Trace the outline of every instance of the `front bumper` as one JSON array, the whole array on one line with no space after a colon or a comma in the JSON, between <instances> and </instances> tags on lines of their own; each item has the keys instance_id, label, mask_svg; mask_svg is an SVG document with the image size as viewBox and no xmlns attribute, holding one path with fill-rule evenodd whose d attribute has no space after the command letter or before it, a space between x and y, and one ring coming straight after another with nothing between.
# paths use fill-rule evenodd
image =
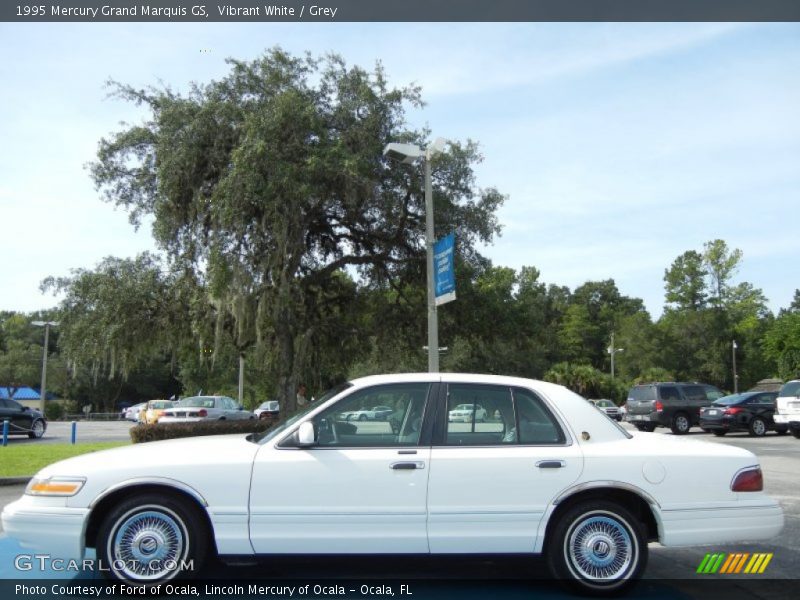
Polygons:
<instances>
[{"instance_id":1,"label":"front bumper","mask_svg":"<svg viewBox=\"0 0 800 600\"><path fill-rule=\"evenodd\" d=\"M56 558L66 560L79 560L83 558L84 552L85 529L89 512L89 508L70 508L41 502L42 499L24 495L22 498L5 506L0 516L4 532L10 537L15 539L21 547Z\"/></svg>"}]
</instances>

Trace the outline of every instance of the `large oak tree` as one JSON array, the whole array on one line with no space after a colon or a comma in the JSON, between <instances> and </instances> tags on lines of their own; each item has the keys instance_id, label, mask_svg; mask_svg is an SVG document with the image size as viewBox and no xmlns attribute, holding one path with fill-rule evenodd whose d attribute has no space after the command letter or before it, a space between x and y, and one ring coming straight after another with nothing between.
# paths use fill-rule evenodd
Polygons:
<instances>
[{"instance_id":1,"label":"large oak tree","mask_svg":"<svg viewBox=\"0 0 800 600\"><path fill-rule=\"evenodd\" d=\"M326 336L320 329L353 293L343 271L364 285L397 286L424 273L424 201L420 169L389 164L381 152L390 140L427 145L428 133L407 128L404 108L422 105L419 88L391 88L380 65L372 71L347 66L340 57L295 57L275 48L253 62L229 61L231 70L222 80L193 85L186 95L167 88L138 89L112 82L115 96L148 107L150 117L101 141L97 161L91 167L92 176L107 200L128 210L135 224L148 214L154 218L154 236L171 261L171 268L191 272L221 321L229 321L239 353L268 344L280 395L289 410L294 408L294 389L305 370L314 344ZM455 230L461 255L469 261L477 241L488 242L499 231L494 212L504 198L494 189L478 190L471 165L480 159L475 143L453 144L433 163L437 235Z\"/></svg>"}]
</instances>

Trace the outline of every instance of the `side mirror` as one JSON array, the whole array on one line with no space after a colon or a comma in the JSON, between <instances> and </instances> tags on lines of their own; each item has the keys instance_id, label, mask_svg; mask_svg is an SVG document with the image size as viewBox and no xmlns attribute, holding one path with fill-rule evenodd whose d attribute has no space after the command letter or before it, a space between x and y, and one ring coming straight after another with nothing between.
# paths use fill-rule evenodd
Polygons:
<instances>
[{"instance_id":1,"label":"side mirror","mask_svg":"<svg viewBox=\"0 0 800 600\"><path fill-rule=\"evenodd\" d=\"M316 444L314 426L312 422L306 421L301 424L297 432L297 444L301 447L309 447Z\"/></svg>"}]
</instances>

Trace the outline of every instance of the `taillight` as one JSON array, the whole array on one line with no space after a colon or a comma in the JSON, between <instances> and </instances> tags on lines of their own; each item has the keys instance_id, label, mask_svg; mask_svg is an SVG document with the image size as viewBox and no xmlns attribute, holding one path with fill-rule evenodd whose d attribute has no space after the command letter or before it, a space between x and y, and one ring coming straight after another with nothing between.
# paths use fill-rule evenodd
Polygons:
<instances>
[{"instance_id":1,"label":"taillight","mask_svg":"<svg viewBox=\"0 0 800 600\"><path fill-rule=\"evenodd\" d=\"M763 490L763 476L760 467L755 467L739 472L734 478L731 484L731 490L735 492L755 492Z\"/></svg>"},{"instance_id":2,"label":"taillight","mask_svg":"<svg viewBox=\"0 0 800 600\"><path fill-rule=\"evenodd\" d=\"M204 409L202 409L198 411L198 415L201 417L206 417L208 414L206 410Z\"/></svg>"},{"instance_id":3,"label":"taillight","mask_svg":"<svg viewBox=\"0 0 800 600\"><path fill-rule=\"evenodd\" d=\"M726 409L723 414L730 415L735 415L740 413L743 412L743 409L739 407L732 407Z\"/></svg>"},{"instance_id":4,"label":"taillight","mask_svg":"<svg viewBox=\"0 0 800 600\"><path fill-rule=\"evenodd\" d=\"M663 410L663 405L661 401L657 400L655 404L655 410L658 412L662 412Z\"/></svg>"}]
</instances>

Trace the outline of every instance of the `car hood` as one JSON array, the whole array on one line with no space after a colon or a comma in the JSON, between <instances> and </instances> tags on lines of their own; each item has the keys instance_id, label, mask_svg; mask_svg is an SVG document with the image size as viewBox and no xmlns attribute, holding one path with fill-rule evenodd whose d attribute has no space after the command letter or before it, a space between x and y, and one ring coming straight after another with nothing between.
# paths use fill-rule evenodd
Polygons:
<instances>
[{"instance_id":1,"label":"car hood","mask_svg":"<svg viewBox=\"0 0 800 600\"><path fill-rule=\"evenodd\" d=\"M247 441L245 434L230 434L232 435L204 436L142 443L85 454L57 462L42 469L36 476L41 477L58 475L90 477L94 474L109 472L134 476L168 476L176 472L195 468L208 470L218 465L246 463L251 464L259 448L257 444Z\"/></svg>"},{"instance_id":2,"label":"car hood","mask_svg":"<svg viewBox=\"0 0 800 600\"><path fill-rule=\"evenodd\" d=\"M38 477L61 476L85 478L84 486L76 495L65 498L66 507L88 509L100 498L117 489L146 484L189 490L206 505L220 507L224 510L240 511L247 503L253 461L261 446L248 441L243 433L234 435L206 436L137 444L83 455L55 463L39 471Z\"/></svg>"}]
</instances>

